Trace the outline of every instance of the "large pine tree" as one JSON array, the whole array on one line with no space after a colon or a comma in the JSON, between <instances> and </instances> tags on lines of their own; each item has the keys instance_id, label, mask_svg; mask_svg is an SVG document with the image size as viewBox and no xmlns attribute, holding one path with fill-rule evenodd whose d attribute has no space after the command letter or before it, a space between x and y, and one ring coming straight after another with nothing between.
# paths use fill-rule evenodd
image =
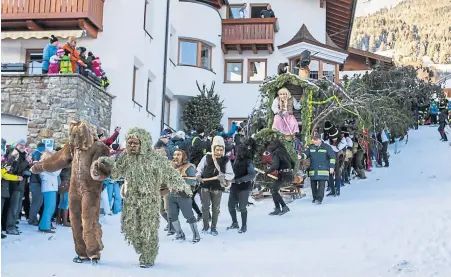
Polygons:
<instances>
[{"instance_id":1,"label":"large pine tree","mask_svg":"<svg viewBox=\"0 0 451 277\"><path fill-rule=\"evenodd\" d=\"M196 83L200 94L190 99L187 104L183 113L182 119L188 132L194 130L199 127L203 127L205 129L205 133L208 134L212 131L218 129L221 125L220 123L223 116L223 111L224 107L223 102L215 91L215 85L214 81L208 89L204 83L201 88L197 80Z\"/></svg>"}]
</instances>

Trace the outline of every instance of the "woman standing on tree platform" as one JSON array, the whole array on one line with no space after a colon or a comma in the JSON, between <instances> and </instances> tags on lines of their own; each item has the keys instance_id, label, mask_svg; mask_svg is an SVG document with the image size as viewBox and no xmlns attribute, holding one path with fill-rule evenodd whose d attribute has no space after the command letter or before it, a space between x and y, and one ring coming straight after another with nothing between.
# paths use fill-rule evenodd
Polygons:
<instances>
[{"instance_id":1,"label":"woman standing on tree platform","mask_svg":"<svg viewBox=\"0 0 451 277\"><path fill-rule=\"evenodd\" d=\"M272 154L272 158L271 167L265 171L265 174L268 174L276 170L278 171L278 179L274 181L271 187L271 192L272 196L275 206L275 210L268 215L282 215L290 211L286 205L279 192L280 188L285 184L291 184L294 180L293 170L295 167L295 162L291 158L284 145L280 140L273 140L269 145L267 150Z\"/></svg>"},{"instance_id":2,"label":"woman standing on tree platform","mask_svg":"<svg viewBox=\"0 0 451 277\"><path fill-rule=\"evenodd\" d=\"M242 144L237 147L236 158L233 167L235 178L232 182L228 203L228 207L232 220L232 225L227 229L239 229L236 211L236 205L239 204L239 208L241 215L242 222L241 229L237 232L244 233L247 231L247 209L248 199L252 186L252 181L256 175L252 160L252 154L246 145Z\"/></svg>"}]
</instances>

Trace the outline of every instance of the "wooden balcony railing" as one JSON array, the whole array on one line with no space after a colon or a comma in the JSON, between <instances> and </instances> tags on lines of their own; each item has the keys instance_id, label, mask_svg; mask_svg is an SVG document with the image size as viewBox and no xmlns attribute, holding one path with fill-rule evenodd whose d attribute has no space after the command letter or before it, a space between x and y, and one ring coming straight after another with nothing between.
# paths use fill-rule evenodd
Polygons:
<instances>
[{"instance_id":1,"label":"wooden balcony railing","mask_svg":"<svg viewBox=\"0 0 451 277\"><path fill-rule=\"evenodd\" d=\"M100 31L102 30L104 0L2 0L1 14L2 30L8 30L20 29L20 22L27 22L28 29L30 29L30 20L36 28L50 29L55 27L59 29L66 27L71 27L70 23L79 24L80 20L84 20L94 28Z\"/></svg>"},{"instance_id":2,"label":"wooden balcony railing","mask_svg":"<svg viewBox=\"0 0 451 277\"><path fill-rule=\"evenodd\" d=\"M262 49L267 49L271 52L273 51L274 33L278 31L277 18L249 18L247 19L226 19L222 20L222 42L223 50L226 54L228 50L236 50L241 53L242 50L252 50L255 52Z\"/></svg>"}]
</instances>

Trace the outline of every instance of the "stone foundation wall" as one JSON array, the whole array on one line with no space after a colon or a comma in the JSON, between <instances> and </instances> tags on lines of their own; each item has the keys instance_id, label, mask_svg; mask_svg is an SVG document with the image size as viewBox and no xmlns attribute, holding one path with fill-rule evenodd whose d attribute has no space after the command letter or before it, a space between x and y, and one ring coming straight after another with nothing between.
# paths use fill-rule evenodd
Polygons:
<instances>
[{"instance_id":1,"label":"stone foundation wall","mask_svg":"<svg viewBox=\"0 0 451 277\"><path fill-rule=\"evenodd\" d=\"M39 143L44 137L54 138L56 145L68 138L69 123L74 120L86 120L98 128L98 130L108 134L110 129L112 108L112 96L82 76L75 74L67 75L34 75L28 76L20 75L2 75L1 82L1 111L4 113L28 118L28 141L31 143Z\"/></svg>"}]
</instances>

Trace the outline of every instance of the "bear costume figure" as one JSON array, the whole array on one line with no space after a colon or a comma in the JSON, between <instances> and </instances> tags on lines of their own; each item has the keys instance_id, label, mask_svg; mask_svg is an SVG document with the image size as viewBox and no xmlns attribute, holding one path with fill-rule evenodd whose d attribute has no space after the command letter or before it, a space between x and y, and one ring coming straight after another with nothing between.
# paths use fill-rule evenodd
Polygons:
<instances>
[{"instance_id":1,"label":"bear costume figure","mask_svg":"<svg viewBox=\"0 0 451 277\"><path fill-rule=\"evenodd\" d=\"M45 161L39 162L33 165L30 172L37 174L44 172L53 172L71 166L71 175L69 191L69 208L71 224L75 246L75 251L77 255L73 260L76 264L91 261L93 265L97 264L100 259L100 251L103 250L101 226L99 222L100 202L100 197L103 181L111 174L111 166L109 158L108 160L109 149L105 144L98 140L94 130L85 120L78 122L71 122L69 130L69 143L64 146L61 150Z\"/></svg>"}]
</instances>

